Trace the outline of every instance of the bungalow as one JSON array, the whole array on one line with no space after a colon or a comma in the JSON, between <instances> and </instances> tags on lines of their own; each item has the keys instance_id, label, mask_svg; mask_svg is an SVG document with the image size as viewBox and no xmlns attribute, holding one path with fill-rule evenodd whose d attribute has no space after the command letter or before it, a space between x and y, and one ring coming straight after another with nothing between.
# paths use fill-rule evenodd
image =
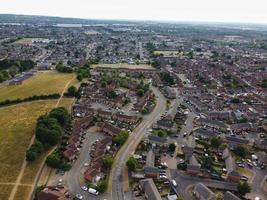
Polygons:
<instances>
[{"instance_id":1,"label":"bungalow","mask_svg":"<svg viewBox=\"0 0 267 200\"><path fill-rule=\"evenodd\" d=\"M231 119L231 115L232 116L230 111L213 111L211 112L207 112L206 115L208 119L213 120L225 121L229 121Z\"/></svg>"},{"instance_id":2,"label":"bungalow","mask_svg":"<svg viewBox=\"0 0 267 200\"><path fill-rule=\"evenodd\" d=\"M160 145L161 146L167 144L167 139L166 138L153 135L149 135L148 138L151 144Z\"/></svg>"},{"instance_id":3,"label":"bungalow","mask_svg":"<svg viewBox=\"0 0 267 200\"><path fill-rule=\"evenodd\" d=\"M146 162L146 167L154 167L155 159L155 155L153 151L153 149L149 149L151 150L147 153Z\"/></svg>"},{"instance_id":4,"label":"bungalow","mask_svg":"<svg viewBox=\"0 0 267 200\"><path fill-rule=\"evenodd\" d=\"M227 173L227 180L233 182L239 182L241 177L239 173L236 170L236 166L235 161L230 152L228 148L224 149L222 157L222 158L225 162Z\"/></svg>"},{"instance_id":5,"label":"bungalow","mask_svg":"<svg viewBox=\"0 0 267 200\"><path fill-rule=\"evenodd\" d=\"M160 200L162 199L157 189L155 183L154 185L154 181L150 178L146 179L144 179L139 181L142 191L144 191L146 199L149 200Z\"/></svg>"},{"instance_id":6,"label":"bungalow","mask_svg":"<svg viewBox=\"0 0 267 200\"><path fill-rule=\"evenodd\" d=\"M215 129L220 130L226 130L227 127L226 124L220 121L212 120L201 118L198 121L197 119L197 123L202 125L205 126Z\"/></svg>"},{"instance_id":7,"label":"bungalow","mask_svg":"<svg viewBox=\"0 0 267 200\"><path fill-rule=\"evenodd\" d=\"M40 193L37 198L39 200L68 200L71 199L66 196L68 196L68 192L64 187L60 187L48 186L49 187L45 187Z\"/></svg>"},{"instance_id":8,"label":"bungalow","mask_svg":"<svg viewBox=\"0 0 267 200\"><path fill-rule=\"evenodd\" d=\"M183 152L185 157L185 161L188 162L189 162L190 159L193 154L194 150L194 148L188 146L184 146L182 149Z\"/></svg>"},{"instance_id":9,"label":"bungalow","mask_svg":"<svg viewBox=\"0 0 267 200\"><path fill-rule=\"evenodd\" d=\"M194 188L194 194L197 199L202 200L214 200L216 199L216 195L207 187L202 183L197 183Z\"/></svg>"},{"instance_id":10,"label":"bungalow","mask_svg":"<svg viewBox=\"0 0 267 200\"><path fill-rule=\"evenodd\" d=\"M105 122L99 122L98 124L97 122L98 131L104 132L105 133L111 136L114 136L118 134L122 131L121 129L109 123Z\"/></svg>"},{"instance_id":11,"label":"bungalow","mask_svg":"<svg viewBox=\"0 0 267 200\"><path fill-rule=\"evenodd\" d=\"M145 176L145 177L150 178L158 178L159 174L159 169L156 167L146 167L144 168Z\"/></svg>"},{"instance_id":12,"label":"bungalow","mask_svg":"<svg viewBox=\"0 0 267 200\"><path fill-rule=\"evenodd\" d=\"M218 135L221 133L213 130L212 130L204 128L199 128L195 130L194 131L194 136L204 139L207 139L218 136Z\"/></svg>"},{"instance_id":13,"label":"bungalow","mask_svg":"<svg viewBox=\"0 0 267 200\"><path fill-rule=\"evenodd\" d=\"M186 169L187 174L194 176L196 176L200 174L201 172L201 168L200 170L201 165L198 162L194 155L192 155L189 160L189 164L187 166L187 171Z\"/></svg>"},{"instance_id":14,"label":"bungalow","mask_svg":"<svg viewBox=\"0 0 267 200\"><path fill-rule=\"evenodd\" d=\"M237 123L239 124L234 124L231 126L231 130L235 132L235 133L239 133L245 131L250 131L252 129L252 125L249 123Z\"/></svg>"},{"instance_id":15,"label":"bungalow","mask_svg":"<svg viewBox=\"0 0 267 200\"><path fill-rule=\"evenodd\" d=\"M228 191L224 194L223 199L224 200L241 200L241 199L229 191Z\"/></svg>"}]
</instances>

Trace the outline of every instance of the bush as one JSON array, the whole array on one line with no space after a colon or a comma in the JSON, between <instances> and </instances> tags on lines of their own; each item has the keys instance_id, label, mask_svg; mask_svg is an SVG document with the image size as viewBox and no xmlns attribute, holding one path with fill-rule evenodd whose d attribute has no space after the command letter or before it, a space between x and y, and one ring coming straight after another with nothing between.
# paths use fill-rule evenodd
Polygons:
<instances>
[{"instance_id":1,"label":"bush","mask_svg":"<svg viewBox=\"0 0 267 200\"><path fill-rule=\"evenodd\" d=\"M32 161L36 160L39 155L44 151L44 148L42 143L38 141L35 141L35 143L31 145L31 147L27 150L26 155L26 160L28 161Z\"/></svg>"},{"instance_id":2,"label":"bush","mask_svg":"<svg viewBox=\"0 0 267 200\"><path fill-rule=\"evenodd\" d=\"M101 180L103 181L99 181L96 187L96 190L101 193L104 193L106 191L108 184L106 180Z\"/></svg>"},{"instance_id":3,"label":"bush","mask_svg":"<svg viewBox=\"0 0 267 200\"><path fill-rule=\"evenodd\" d=\"M103 161L103 165L108 168L110 168L112 166L113 162L113 158L111 154L108 154L104 156Z\"/></svg>"},{"instance_id":4,"label":"bush","mask_svg":"<svg viewBox=\"0 0 267 200\"><path fill-rule=\"evenodd\" d=\"M240 182L237 187L238 193L242 196L243 196L251 191L251 189L247 182Z\"/></svg>"}]
</instances>

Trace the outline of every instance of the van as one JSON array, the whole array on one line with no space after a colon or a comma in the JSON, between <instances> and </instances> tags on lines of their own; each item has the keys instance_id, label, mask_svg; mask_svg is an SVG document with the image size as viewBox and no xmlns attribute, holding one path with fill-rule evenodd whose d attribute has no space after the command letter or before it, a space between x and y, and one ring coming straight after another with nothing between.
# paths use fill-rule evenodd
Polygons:
<instances>
[{"instance_id":1,"label":"van","mask_svg":"<svg viewBox=\"0 0 267 200\"><path fill-rule=\"evenodd\" d=\"M94 195L98 195L100 193L98 191L92 188L89 188L88 191L89 193Z\"/></svg>"}]
</instances>

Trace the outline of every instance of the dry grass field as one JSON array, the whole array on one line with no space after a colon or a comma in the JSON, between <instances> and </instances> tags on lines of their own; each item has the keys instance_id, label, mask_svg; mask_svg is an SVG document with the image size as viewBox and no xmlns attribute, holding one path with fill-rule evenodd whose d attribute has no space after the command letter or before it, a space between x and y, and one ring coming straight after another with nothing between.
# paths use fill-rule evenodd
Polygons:
<instances>
[{"instance_id":1,"label":"dry grass field","mask_svg":"<svg viewBox=\"0 0 267 200\"><path fill-rule=\"evenodd\" d=\"M38 101L16 105L0 108L0 164L0 182L15 182L20 170L23 161L25 157L25 153L29 145L31 139L34 133L37 118L42 115L50 111L55 105L56 101L55 100L51 101Z\"/></svg>"},{"instance_id":2,"label":"dry grass field","mask_svg":"<svg viewBox=\"0 0 267 200\"><path fill-rule=\"evenodd\" d=\"M98 64L92 65L92 68L101 67L107 67L117 69L122 68L137 69L154 69L151 65L145 64L138 64L140 65L135 64L119 63L117 64Z\"/></svg>"},{"instance_id":3,"label":"dry grass field","mask_svg":"<svg viewBox=\"0 0 267 200\"><path fill-rule=\"evenodd\" d=\"M55 71L46 71L44 72L39 72L35 75L29 79L24 81L21 85L11 85L13 86L1 85L0 88L0 101L3 101L7 99L15 99L20 98L22 99L30 96L37 95L48 94L57 93L61 93L65 86L67 82L73 78L74 74L59 73ZM77 83L76 79L69 85L75 84Z\"/></svg>"}]
</instances>

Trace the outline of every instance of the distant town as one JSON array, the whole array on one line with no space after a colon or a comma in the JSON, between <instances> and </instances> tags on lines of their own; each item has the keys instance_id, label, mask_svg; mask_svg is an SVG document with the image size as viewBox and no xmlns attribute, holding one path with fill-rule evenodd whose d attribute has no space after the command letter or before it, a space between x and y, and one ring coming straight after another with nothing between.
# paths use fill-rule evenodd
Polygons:
<instances>
[{"instance_id":1,"label":"distant town","mask_svg":"<svg viewBox=\"0 0 267 200\"><path fill-rule=\"evenodd\" d=\"M0 200L7 200L146 200L267 200L267 27L259 25L245 24L166 23L158 22L91 20L53 17L0 14L0 188Z\"/></svg>"}]
</instances>

